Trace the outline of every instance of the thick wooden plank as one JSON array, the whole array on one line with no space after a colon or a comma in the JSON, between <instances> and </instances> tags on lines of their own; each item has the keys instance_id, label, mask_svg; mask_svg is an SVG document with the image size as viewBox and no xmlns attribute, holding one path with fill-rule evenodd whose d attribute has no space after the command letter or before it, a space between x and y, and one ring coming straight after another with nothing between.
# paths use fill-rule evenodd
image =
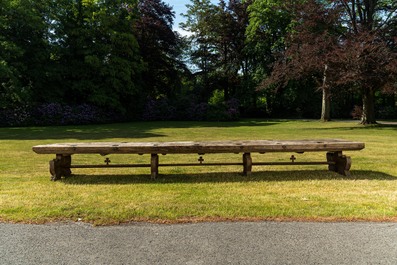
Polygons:
<instances>
[{"instance_id":1,"label":"thick wooden plank","mask_svg":"<svg viewBox=\"0 0 397 265\"><path fill-rule=\"evenodd\" d=\"M360 150L364 148L365 144L361 142L348 141L335 139L329 139L327 140L285 140L281 141L269 140L233 141L210 141L194 142L190 141L182 142L101 142L79 143L63 143L33 146L33 151L39 154L60 154L64 155L81 154L100 154L104 155L111 154L178 154L197 153L201 154L210 153L251 153L256 152L260 153L273 152L305 152L328 151L332 152L352 150Z\"/></svg>"},{"instance_id":2,"label":"thick wooden plank","mask_svg":"<svg viewBox=\"0 0 397 265\"><path fill-rule=\"evenodd\" d=\"M328 164L330 170L346 176L350 174L351 161L349 157L342 155L342 151L353 150L361 150L366 146L361 142L348 141L336 139L329 139L327 140L285 140L281 141L269 140L233 141L213 141L191 142L101 142L75 143L64 143L34 146L32 150L39 154L56 154L56 158L50 161L50 171L52 176L52 180L57 180L71 175L71 168L114 167L145 167L147 166L151 168L151 177L156 178L159 173L158 166L180 166L243 165L243 175L250 175L252 170L252 165L295 165ZM99 154L103 155L112 154L151 154L150 164L122 165L110 165L110 159L105 159L106 165L71 165L71 154ZM159 165L159 154L187 154L195 153L202 155L206 153L243 153L243 159L242 163L203 163L202 157L199 164L181 163ZM281 162L253 163L250 153L287 152L295 152L299 153L310 152L327 151L327 162L295 162L292 155L291 162Z\"/></svg>"}]
</instances>

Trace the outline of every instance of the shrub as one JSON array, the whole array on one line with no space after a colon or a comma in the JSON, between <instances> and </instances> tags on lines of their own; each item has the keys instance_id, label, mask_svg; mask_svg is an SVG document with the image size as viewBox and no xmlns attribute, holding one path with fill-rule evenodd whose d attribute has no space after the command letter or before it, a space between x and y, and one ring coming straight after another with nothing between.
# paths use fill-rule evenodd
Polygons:
<instances>
[{"instance_id":1,"label":"shrub","mask_svg":"<svg viewBox=\"0 0 397 265\"><path fill-rule=\"evenodd\" d=\"M167 99L163 98L155 100L151 99L146 103L142 119L147 121L164 120L183 120L206 121L230 121L239 119L240 115L239 106L239 101L235 99L215 104L209 104L205 102L195 102L194 97L186 97L172 102Z\"/></svg>"},{"instance_id":2,"label":"shrub","mask_svg":"<svg viewBox=\"0 0 397 265\"><path fill-rule=\"evenodd\" d=\"M175 119L176 115L176 111L175 107L172 106L166 98L162 98L157 100L151 99L149 99L145 106L144 111L142 116L143 120L149 121L162 120L171 120Z\"/></svg>"},{"instance_id":3,"label":"shrub","mask_svg":"<svg viewBox=\"0 0 397 265\"><path fill-rule=\"evenodd\" d=\"M21 105L23 106L18 106L14 107L11 109L0 109L0 126L4 127L11 126L20 126L29 125L31 122L31 111L30 107L26 105Z\"/></svg>"},{"instance_id":4,"label":"shrub","mask_svg":"<svg viewBox=\"0 0 397 265\"><path fill-rule=\"evenodd\" d=\"M232 121L240 119L239 102L237 99L232 99L225 102L221 102L217 104L209 104L209 107L207 113L206 120L213 121Z\"/></svg>"},{"instance_id":5,"label":"shrub","mask_svg":"<svg viewBox=\"0 0 397 265\"><path fill-rule=\"evenodd\" d=\"M73 106L57 103L45 103L35 107L25 106L16 107L12 109L6 109L0 110L0 126L20 126L37 125L41 126L46 125L76 125L102 123L114 122L123 120L123 115L110 110L105 110L89 104L84 104Z\"/></svg>"},{"instance_id":6,"label":"shrub","mask_svg":"<svg viewBox=\"0 0 397 265\"><path fill-rule=\"evenodd\" d=\"M187 109L185 119L190 120L198 121L202 121L206 120L206 118L209 107L208 103L203 102L201 103L197 103L191 102L191 103Z\"/></svg>"},{"instance_id":7,"label":"shrub","mask_svg":"<svg viewBox=\"0 0 397 265\"><path fill-rule=\"evenodd\" d=\"M352 109L351 115L353 119L358 119L359 121L362 117L363 113L362 107L355 105L353 111Z\"/></svg>"},{"instance_id":8,"label":"shrub","mask_svg":"<svg viewBox=\"0 0 397 265\"><path fill-rule=\"evenodd\" d=\"M240 104L239 100L238 100L234 98L226 102L227 110L228 119L231 120L238 120L240 117L240 112L239 108Z\"/></svg>"},{"instance_id":9,"label":"shrub","mask_svg":"<svg viewBox=\"0 0 397 265\"><path fill-rule=\"evenodd\" d=\"M397 108L392 106L383 106L378 110L377 115L378 117L384 119L396 119L397 117Z\"/></svg>"}]
</instances>

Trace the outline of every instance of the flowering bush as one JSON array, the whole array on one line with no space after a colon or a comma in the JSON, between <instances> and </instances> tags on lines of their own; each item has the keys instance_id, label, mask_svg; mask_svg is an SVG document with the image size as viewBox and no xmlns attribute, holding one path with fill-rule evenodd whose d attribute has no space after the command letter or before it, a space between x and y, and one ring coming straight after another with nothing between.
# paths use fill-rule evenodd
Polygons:
<instances>
[{"instance_id":1,"label":"flowering bush","mask_svg":"<svg viewBox=\"0 0 397 265\"><path fill-rule=\"evenodd\" d=\"M228 119L229 120L238 120L240 117L240 113L239 109L240 103L238 99L233 98L226 102L226 108Z\"/></svg>"},{"instance_id":2,"label":"flowering bush","mask_svg":"<svg viewBox=\"0 0 397 265\"><path fill-rule=\"evenodd\" d=\"M122 116L114 112L108 110L106 111L95 106L87 104L84 104L73 106L57 103L46 103L35 107L23 106L10 109L6 109L0 110L0 126L16 126L39 125L72 125L102 123L120 121Z\"/></svg>"},{"instance_id":3,"label":"flowering bush","mask_svg":"<svg viewBox=\"0 0 397 265\"><path fill-rule=\"evenodd\" d=\"M64 105L57 103L51 103L47 104L43 104L37 107L35 111L34 119L34 123L38 125L54 125L87 124L102 123L120 121L122 117L116 113L112 111L100 109L101 108L88 104L83 104L74 106Z\"/></svg>"},{"instance_id":4,"label":"flowering bush","mask_svg":"<svg viewBox=\"0 0 397 265\"><path fill-rule=\"evenodd\" d=\"M22 126L37 125L41 126L54 125L73 125L102 123L117 122L125 120L124 116L114 111L106 110L100 108L89 104L84 104L72 106L58 103L46 103L36 106L21 106L10 109L0 109L0 126ZM240 116L238 100L232 99L228 101L215 104L211 104L204 102L195 102L194 98L186 98L172 102L167 99L150 100L146 103L142 117L143 120L153 121L156 120L183 120L206 121L226 121L237 120Z\"/></svg>"},{"instance_id":5,"label":"flowering bush","mask_svg":"<svg viewBox=\"0 0 397 265\"><path fill-rule=\"evenodd\" d=\"M30 124L31 116L30 108L27 106L18 106L11 109L0 109L0 126L21 126Z\"/></svg>"},{"instance_id":6,"label":"flowering bush","mask_svg":"<svg viewBox=\"0 0 397 265\"><path fill-rule=\"evenodd\" d=\"M197 103L192 99L185 98L171 103L169 100L163 98L158 100L149 99L146 105L141 119L149 121L160 120L175 120L216 121L227 121L236 120L240 118L239 105L239 101L235 99L232 99L228 101L215 104L211 104L204 102Z\"/></svg>"},{"instance_id":7,"label":"flowering bush","mask_svg":"<svg viewBox=\"0 0 397 265\"><path fill-rule=\"evenodd\" d=\"M160 120L171 120L175 119L175 108L169 104L168 100L164 98L156 100L151 99L146 103L143 114L142 116L143 120L149 121Z\"/></svg>"}]
</instances>

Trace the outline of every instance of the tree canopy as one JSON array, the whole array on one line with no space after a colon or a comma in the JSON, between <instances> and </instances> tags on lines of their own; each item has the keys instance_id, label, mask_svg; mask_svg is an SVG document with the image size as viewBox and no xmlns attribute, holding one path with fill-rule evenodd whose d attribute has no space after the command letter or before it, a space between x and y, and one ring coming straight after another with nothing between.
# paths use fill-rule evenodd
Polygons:
<instances>
[{"instance_id":1,"label":"tree canopy","mask_svg":"<svg viewBox=\"0 0 397 265\"><path fill-rule=\"evenodd\" d=\"M330 111L329 100L331 96L330 87L335 92L348 89L353 91L362 97L363 103L363 111L361 119L362 124L375 123L375 91L395 93L397 79L396 56L394 44L394 37L390 25L394 24L396 7L381 1L334 1L324 2L309 0L300 4L288 5L286 10L290 10L290 14L294 13L292 26L290 32L286 35L285 48L274 67L270 78L264 80L263 86L274 84L285 86L291 81L312 78L317 81L318 85L323 91L323 120L329 120Z\"/></svg>"},{"instance_id":2,"label":"tree canopy","mask_svg":"<svg viewBox=\"0 0 397 265\"><path fill-rule=\"evenodd\" d=\"M175 15L173 7L160 0L80 0L66 1L0 0L0 125L46 124L78 123L83 109L92 118L81 118L85 122L103 122L121 120L152 119L192 119L225 120L238 118L240 114L249 117L320 118L325 121L334 118L360 117L362 124L375 123L377 118L397 118L397 2L392 0L301 0L297 1L263 0L220 0L216 3L206 0L191 0L184 15L185 20L180 26L190 34L183 36L173 30Z\"/></svg>"}]
</instances>

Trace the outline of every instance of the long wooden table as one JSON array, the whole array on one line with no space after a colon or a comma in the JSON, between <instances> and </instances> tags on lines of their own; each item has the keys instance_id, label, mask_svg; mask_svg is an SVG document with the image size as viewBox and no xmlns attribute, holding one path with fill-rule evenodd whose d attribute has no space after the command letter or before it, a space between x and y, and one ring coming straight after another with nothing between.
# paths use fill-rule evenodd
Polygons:
<instances>
[{"instance_id":1,"label":"long wooden table","mask_svg":"<svg viewBox=\"0 0 397 265\"><path fill-rule=\"evenodd\" d=\"M71 168L101 168L124 167L151 167L151 178L157 178L159 171L159 166L209 166L238 165L243 166L243 174L247 175L251 174L253 165L328 165L328 169L347 176L350 175L351 161L350 157L343 155L342 151L362 150L366 145L361 142L348 141L336 139L329 139L327 140L258 140L236 141L210 141L194 142L190 141L178 142L97 142L75 143L60 143L34 146L32 150L38 154L55 154L56 158L50 161L50 171L52 180L58 180L64 177L71 176ZM72 156L78 154L99 154L103 156L111 154L150 154L150 164L111 164L108 158L105 160L105 164L99 165L72 165ZM251 153L271 153L273 152L290 152L294 153L317 152L326 152L326 161L314 162L297 162L294 155L290 157L291 162L252 162ZM199 154L199 163L183 163L159 164L159 154ZM242 153L242 162L204 163L203 154L215 154L216 153Z\"/></svg>"}]
</instances>

